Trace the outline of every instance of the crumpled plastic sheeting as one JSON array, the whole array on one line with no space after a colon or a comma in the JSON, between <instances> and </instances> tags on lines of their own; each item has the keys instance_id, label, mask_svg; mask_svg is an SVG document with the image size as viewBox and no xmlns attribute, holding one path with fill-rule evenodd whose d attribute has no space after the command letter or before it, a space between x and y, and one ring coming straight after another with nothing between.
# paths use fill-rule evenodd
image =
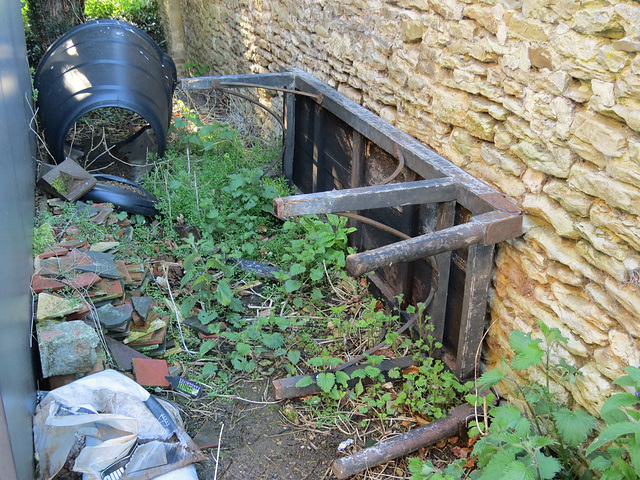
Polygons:
<instances>
[{"instance_id":1,"label":"crumpled plastic sheeting","mask_svg":"<svg viewBox=\"0 0 640 480\"><path fill-rule=\"evenodd\" d=\"M130 454L131 456L121 476L107 477L134 480L151 479L204 459L203 455L184 430L178 410L170 404L151 396L146 390L128 377L113 370L106 370L78 380L50 392L39 405L34 420L34 437L36 453L40 463L40 479L52 480L64 465L71 450L80 437L86 440L84 447L76 458L73 469L77 472L85 472L85 480L101 480L107 467ZM158 418L150 411L152 407Z\"/></svg>"}]
</instances>

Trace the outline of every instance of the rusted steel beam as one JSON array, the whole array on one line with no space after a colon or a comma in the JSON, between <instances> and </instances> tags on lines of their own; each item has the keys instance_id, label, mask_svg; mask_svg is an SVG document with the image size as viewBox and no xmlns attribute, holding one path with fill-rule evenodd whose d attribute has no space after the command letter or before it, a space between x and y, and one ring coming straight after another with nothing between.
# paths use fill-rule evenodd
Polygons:
<instances>
[{"instance_id":1,"label":"rusted steel beam","mask_svg":"<svg viewBox=\"0 0 640 480\"><path fill-rule=\"evenodd\" d=\"M502 212L490 212L472 218L469 222L443 230L430 233L360 253L349 255L346 259L346 269L352 276L358 276L371 271L397 263L412 261L475 244L491 244L514 237L508 236L502 238L501 231L490 228L494 222L504 222L509 229L506 233L511 234L510 229L513 223L521 222L521 218ZM487 235L488 231L493 232L490 239Z\"/></svg>"},{"instance_id":2,"label":"rusted steel beam","mask_svg":"<svg viewBox=\"0 0 640 480\"><path fill-rule=\"evenodd\" d=\"M475 408L468 404L453 408L447 417L436 420L428 424L392 438L360 451L350 456L337 459L332 463L332 470L337 479L344 479L370 468L408 454L426 446L431 445L456 434L466 425L467 420L475 414Z\"/></svg>"},{"instance_id":3,"label":"rusted steel beam","mask_svg":"<svg viewBox=\"0 0 640 480\"><path fill-rule=\"evenodd\" d=\"M310 214L329 213L421 204L455 200L457 195L457 185L455 181L445 178L434 179L386 185L355 188L284 197L274 199L274 212L279 218Z\"/></svg>"},{"instance_id":4,"label":"rusted steel beam","mask_svg":"<svg viewBox=\"0 0 640 480\"><path fill-rule=\"evenodd\" d=\"M272 87L279 87L284 88L291 87L294 83L295 79L295 75L291 73L268 73L266 74L252 74L221 76L211 76L188 78L181 79L182 88L186 90L207 90L211 88L212 81L232 83L246 83L259 84L265 88Z\"/></svg>"},{"instance_id":5,"label":"rusted steel beam","mask_svg":"<svg viewBox=\"0 0 640 480\"><path fill-rule=\"evenodd\" d=\"M304 396L319 393L321 390L316 383L317 373L310 375L303 375L278 379L274 380L272 383L273 392L275 400L279 400ZM386 376L389 371L395 368L403 369L415 364L416 362L412 355L407 357L403 357L383 360L378 367L382 374ZM341 371L350 375L355 371L361 369L366 368L369 364L358 364L350 366ZM306 387L296 387L296 385L302 378L311 377L314 382ZM354 387L361 378L354 378L348 382L349 389ZM362 380L365 385L372 380L367 378Z\"/></svg>"},{"instance_id":6,"label":"rusted steel beam","mask_svg":"<svg viewBox=\"0 0 640 480\"><path fill-rule=\"evenodd\" d=\"M347 256L346 261L346 269L351 275L356 276L398 263L411 261L464 247L476 243L480 243L483 239L486 226L479 222L471 221L465 224L452 227L446 230L434 232L391 244L375 249Z\"/></svg>"}]
</instances>

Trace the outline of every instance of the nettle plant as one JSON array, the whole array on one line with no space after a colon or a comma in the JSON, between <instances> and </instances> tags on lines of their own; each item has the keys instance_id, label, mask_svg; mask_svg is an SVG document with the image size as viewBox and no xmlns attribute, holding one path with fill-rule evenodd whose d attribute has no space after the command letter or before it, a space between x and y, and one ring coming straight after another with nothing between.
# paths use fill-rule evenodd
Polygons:
<instances>
[{"instance_id":1,"label":"nettle plant","mask_svg":"<svg viewBox=\"0 0 640 480\"><path fill-rule=\"evenodd\" d=\"M344 270L346 255L356 252L353 248L348 246L348 235L357 229L346 226L348 218L329 214L324 221L313 215L301 217L298 221L288 221L282 226L285 232L303 230L303 238L293 240L286 250L286 254L282 256L282 262L290 262L289 272L283 274L285 292L290 293L300 290L305 284L314 287L311 293L312 299L317 300L323 297L319 287L328 271L336 272L340 275L345 275ZM294 305L298 300L301 306L302 298L295 298Z\"/></svg>"},{"instance_id":2,"label":"nettle plant","mask_svg":"<svg viewBox=\"0 0 640 480\"><path fill-rule=\"evenodd\" d=\"M476 458L476 470L470 473L463 467L465 460L454 462L444 470L435 469L431 462L423 462L419 459L410 459L411 480L452 480L462 478L486 480L508 480L587 479L600 477L605 480L634 480L639 478L640 464L640 400L637 393L640 388L640 368L626 367L627 374L613 383L628 388L628 392L615 394L604 403L599 415L607 425L594 441L588 440L596 424L596 418L584 411L570 409L559 401L552 389L551 376L559 383L572 382L580 372L564 361L551 363L553 348L568 341L557 328L550 328L538 321L543 338L533 339L530 334L515 330L510 336L510 346L515 354L509 363L503 358L500 367L487 372L478 379L478 392L484 392L501 382L510 382L523 406L522 410L513 405L507 404L491 408L484 421L472 422L469 437L479 436L472 453ZM541 369L544 376L543 384L535 382L524 383L514 374L517 370ZM484 396L469 393L466 400L478 406L485 406L494 402L495 396L490 392ZM589 465L585 468L576 468L581 457Z\"/></svg>"}]
</instances>

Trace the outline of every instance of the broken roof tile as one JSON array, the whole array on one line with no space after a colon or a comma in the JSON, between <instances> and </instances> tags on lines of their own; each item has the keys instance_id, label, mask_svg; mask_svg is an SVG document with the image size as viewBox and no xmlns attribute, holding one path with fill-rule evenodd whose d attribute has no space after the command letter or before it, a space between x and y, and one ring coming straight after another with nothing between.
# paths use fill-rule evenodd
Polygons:
<instances>
[{"instance_id":1,"label":"broken roof tile","mask_svg":"<svg viewBox=\"0 0 640 480\"><path fill-rule=\"evenodd\" d=\"M125 323L131 318L130 314L122 311L110 304L106 304L96 309L94 314L97 318L101 325L108 329L122 326Z\"/></svg>"},{"instance_id":2,"label":"broken roof tile","mask_svg":"<svg viewBox=\"0 0 640 480\"><path fill-rule=\"evenodd\" d=\"M42 292L46 290L53 291L61 290L67 286L65 284L54 279L39 275L33 275L32 280L32 287L33 291L37 294Z\"/></svg>"},{"instance_id":3,"label":"broken roof tile","mask_svg":"<svg viewBox=\"0 0 640 480\"><path fill-rule=\"evenodd\" d=\"M77 267L77 270L88 272L93 272L104 278L113 279L118 279L120 276L114 262L116 255L105 253L89 251L84 253L92 260L92 263L85 265L81 265Z\"/></svg>"},{"instance_id":4,"label":"broken roof tile","mask_svg":"<svg viewBox=\"0 0 640 480\"><path fill-rule=\"evenodd\" d=\"M75 276L75 277L63 280L66 284L75 289L87 289L89 288L101 280L101 277L92 272L87 272Z\"/></svg>"},{"instance_id":5,"label":"broken roof tile","mask_svg":"<svg viewBox=\"0 0 640 480\"><path fill-rule=\"evenodd\" d=\"M56 247L45 251L39 255L39 258L44 259L52 257L57 257L66 255L68 253L69 249L64 247Z\"/></svg>"},{"instance_id":6,"label":"broken roof tile","mask_svg":"<svg viewBox=\"0 0 640 480\"><path fill-rule=\"evenodd\" d=\"M152 297L146 296L136 297L132 297L133 306L138 314L144 319L146 320L151 306L152 301Z\"/></svg>"},{"instance_id":7,"label":"broken roof tile","mask_svg":"<svg viewBox=\"0 0 640 480\"><path fill-rule=\"evenodd\" d=\"M112 338L108 335L104 336L107 345L116 365L122 370L128 371L132 370L132 362L133 358L141 358L148 359L149 357Z\"/></svg>"},{"instance_id":8,"label":"broken roof tile","mask_svg":"<svg viewBox=\"0 0 640 480\"><path fill-rule=\"evenodd\" d=\"M136 358L132 359L134 373L137 381L140 385L147 386L153 386L166 387L171 386L165 377L169 375L167 363L165 360L158 359Z\"/></svg>"}]
</instances>

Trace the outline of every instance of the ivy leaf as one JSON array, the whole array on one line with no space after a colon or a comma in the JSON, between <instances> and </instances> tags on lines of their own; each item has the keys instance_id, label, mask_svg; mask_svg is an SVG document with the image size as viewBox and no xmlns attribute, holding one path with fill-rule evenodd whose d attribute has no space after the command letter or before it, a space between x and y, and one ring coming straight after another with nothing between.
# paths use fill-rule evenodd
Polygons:
<instances>
[{"instance_id":1,"label":"ivy leaf","mask_svg":"<svg viewBox=\"0 0 640 480\"><path fill-rule=\"evenodd\" d=\"M567 408L561 408L552 414L559 432L566 443L571 446L577 446L583 443L594 427L595 422L595 418L585 412L580 410L572 411Z\"/></svg>"},{"instance_id":2,"label":"ivy leaf","mask_svg":"<svg viewBox=\"0 0 640 480\"><path fill-rule=\"evenodd\" d=\"M559 460L553 457L547 456L538 451L538 465L541 479L545 480L549 480L554 478L557 473L563 468Z\"/></svg>"},{"instance_id":3,"label":"ivy leaf","mask_svg":"<svg viewBox=\"0 0 640 480\"><path fill-rule=\"evenodd\" d=\"M287 353L287 357L290 363L292 364L296 364L300 361L301 354L299 350L292 350Z\"/></svg>"},{"instance_id":4,"label":"ivy leaf","mask_svg":"<svg viewBox=\"0 0 640 480\"><path fill-rule=\"evenodd\" d=\"M526 334L520 331L515 331L511 333L509 341L511 347L516 354L512 363L513 369L522 370L540 364L544 355L544 352L538 344L542 341L540 339L532 340L530 334Z\"/></svg>"},{"instance_id":5,"label":"ivy leaf","mask_svg":"<svg viewBox=\"0 0 640 480\"><path fill-rule=\"evenodd\" d=\"M334 373L328 372L319 373L316 380L317 384L324 392L329 393L335 384L336 377Z\"/></svg>"},{"instance_id":6,"label":"ivy leaf","mask_svg":"<svg viewBox=\"0 0 640 480\"><path fill-rule=\"evenodd\" d=\"M322 299L324 295L323 294L321 290L317 288L313 288L311 295L312 300L317 301Z\"/></svg>"},{"instance_id":7,"label":"ivy leaf","mask_svg":"<svg viewBox=\"0 0 640 480\"><path fill-rule=\"evenodd\" d=\"M313 381L312 377L308 375L301 378L295 385L298 388L303 388L308 386L312 384L314 382Z\"/></svg>"}]
</instances>

